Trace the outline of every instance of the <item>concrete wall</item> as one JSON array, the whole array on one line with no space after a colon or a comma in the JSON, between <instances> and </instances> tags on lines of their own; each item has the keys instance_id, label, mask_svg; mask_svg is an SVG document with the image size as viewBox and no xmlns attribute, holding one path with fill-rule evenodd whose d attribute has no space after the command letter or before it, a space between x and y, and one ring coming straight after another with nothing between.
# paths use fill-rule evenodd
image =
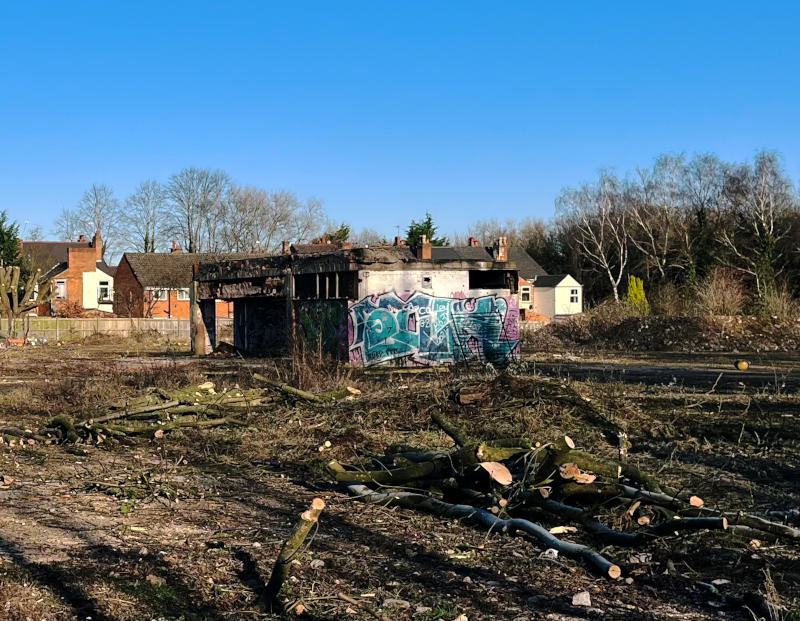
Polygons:
<instances>
[{"instance_id":1,"label":"concrete wall","mask_svg":"<svg viewBox=\"0 0 800 621\"><path fill-rule=\"evenodd\" d=\"M376 295L393 291L402 296L416 292L424 293L438 297L443 297L461 299L468 297L478 297L488 295L500 295L505 296L510 294L510 289L469 289L469 270L433 270L406 270L372 271L364 270L360 272L358 285L359 299L372 295Z\"/></svg>"},{"instance_id":2,"label":"concrete wall","mask_svg":"<svg viewBox=\"0 0 800 621\"><path fill-rule=\"evenodd\" d=\"M491 294L473 298L437 297L422 291L405 294L390 292L366 297L350 305L348 323L348 345L350 362L355 366L429 366L476 361L503 366L519 357L519 313L516 296Z\"/></svg>"}]
</instances>

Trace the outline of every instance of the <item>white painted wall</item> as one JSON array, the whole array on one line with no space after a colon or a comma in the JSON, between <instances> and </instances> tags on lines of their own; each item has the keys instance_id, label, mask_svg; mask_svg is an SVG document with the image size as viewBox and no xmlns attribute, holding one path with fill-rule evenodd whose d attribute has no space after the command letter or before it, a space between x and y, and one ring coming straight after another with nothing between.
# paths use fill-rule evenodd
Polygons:
<instances>
[{"instance_id":1,"label":"white painted wall","mask_svg":"<svg viewBox=\"0 0 800 621\"><path fill-rule=\"evenodd\" d=\"M419 270L370 271L364 270L359 271L358 298L362 299L369 295L376 295L394 290L399 294L408 294L418 291L441 297L476 297L493 294L504 296L510 295L510 289L469 289L469 270L438 270L434 269L429 271Z\"/></svg>"},{"instance_id":2,"label":"white painted wall","mask_svg":"<svg viewBox=\"0 0 800 621\"><path fill-rule=\"evenodd\" d=\"M82 272L83 284L82 306L87 309L97 309L109 312L113 312L113 303L114 281L113 277L99 270L95 270L94 272ZM110 289L109 303L98 304L98 289L100 281L108 281Z\"/></svg>"},{"instance_id":3,"label":"white painted wall","mask_svg":"<svg viewBox=\"0 0 800 621\"><path fill-rule=\"evenodd\" d=\"M568 315L577 314L582 312L582 286L577 284L573 285L567 284L562 284L555 288L554 305L555 315ZM577 302L570 302L571 298L577 296Z\"/></svg>"},{"instance_id":4,"label":"white painted wall","mask_svg":"<svg viewBox=\"0 0 800 621\"><path fill-rule=\"evenodd\" d=\"M534 287L534 304L535 312L549 318L559 315L569 315L582 313L582 286L572 276L567 276L557 287ZM577 302L570 302L574 292L576 292Z\"/></svg>"},{"instance_id":5,"label":"white painted wall","mask_svg":"<svg viewBox=\"0 0 800 621\"><path fill-rule=\"evenodd\" d=\"M551 287L534 287L534 312L551 319L555 314L555 288Z\"/></svg>"}]
</instances>

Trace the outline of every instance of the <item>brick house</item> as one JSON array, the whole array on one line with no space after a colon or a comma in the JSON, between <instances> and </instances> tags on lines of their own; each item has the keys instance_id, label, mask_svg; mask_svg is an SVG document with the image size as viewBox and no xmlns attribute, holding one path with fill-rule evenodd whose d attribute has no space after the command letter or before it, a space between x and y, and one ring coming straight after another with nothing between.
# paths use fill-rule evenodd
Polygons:
<instances>
[{"instance_id":1,"label":"brick house","mask_svg":"<svg viewBox=\"0 0 800 621\"><path fill-rule=\"evenodd\" d=\"M51 305L39 307L38 314L49 315L62 302L74 302L86 309L95 309L111 313L113 306L114 279L116 268L107 265L102 256L102 238L98 230L90 242L83 234L76 242L20 241L20 255L29 262L33 268L41 270L43 276L55 282L55 296Z\"/></svg>"},{"instance_id":2,"label":"brick house","mask_svg":"<svg viewBox=\"0 0 800 621\"><path fill-rule=\"evenodd\" d=\"M509 261L515 264L518 271L518 286L517 290L518 304L521 321L541 318L534 309L534 297L535 293L534 282L536 278L547 275L546 271L535 261L525 249L519 246L508 246L507 251ZM482 246L475 237L469 237L468 248L455 248L463 257L479 258L489 251ZM506 237L501 239L503 243L507 243Z\"/></svg>"},{"instance_id":3,"label":"brick house","mask_svg":"<svg viewBox=\"0 0 800 621\"><path fill-rule=\"evenodd\" d=\"M240 255L230 254L221 255L210 253L183 253L181 247L174 242L170 253L124 253L117 270L115 280L114 311L118 316L125 317L178 318L186 319L190 317L189 289L192 283L193 265L212 262L222 257L235 258ZM233 316L233 306L231 302L217 301L215 316L225 318Z\"/></svg>"}]
</instances>

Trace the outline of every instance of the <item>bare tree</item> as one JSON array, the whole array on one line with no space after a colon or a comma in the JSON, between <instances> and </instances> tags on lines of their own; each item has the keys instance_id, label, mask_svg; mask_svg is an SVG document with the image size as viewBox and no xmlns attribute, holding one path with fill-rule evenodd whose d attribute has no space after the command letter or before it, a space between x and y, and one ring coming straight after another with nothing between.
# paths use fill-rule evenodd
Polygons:
<instances>
[{"instance_id":1,"label":"bare tree","mask_svg":"<svg viewBox=\"0 0 800 621\"><path fill-rule=\"evenodd\" d=\"M129 246L141 252L154 252L163 246L164 228L166 217L164 191L160 183L153 180L148 180L141 183L127 199L125 204L126 208L122 220Z\"/></svg>"},{"instance_id":2,"label":"bare tree","mask_svg":"<svg viewBox=\"0 0 800 621\"><path fill-rule=\"evenodd\" d=\"M82 224L76 210L68 208L63 208L60 213L53 226L52 234L56 236L59 240L66 241L75 241L80 233L79 232L82 228Z\"/></svg>"},{"instance_id":3,"label":"bare tree","mask_svg":"<svg viewBox=\"0 0 800 621\"><path fill-rule=\"evenodd\" d=\"M165 190L165 195L170 207L169 224L170 232L181 239L188 252L216 251L221 247L221 228L224 215L223 200L230 185L230 180L226 172L189 167L171 176Z\"/></svg>"},{"instance_id":4,"label":"bare tree","mask_svg":"<svg viewBox=\"0 0 800 621\"><path fill-rule=\"evenodd\" d=\"M384 245L388 243L387 238L376 231L376 230L368 228L362 228L361 230L351 235L350 241L356 246L373 246Z\"/></svg>"},{"instance_id":5,"label":"bare tree","mask_svg":"<svg viewBox=\"0 0 800 621\"><path fill-rule=\"evenodd\" d=\"M783 170L777 155L769 152L761 152L756 157L753 166L743 166L729 174L725 182L724 196L728 200L732 214L729 226L721 231L719 239L728 252L728 266L752 277L758 295L762 296L776 286L776 278L782 273L780 242L789 232L791 225L790 213L797 210L797 202L791 183Z\"/></svg>"},{"instance_id":6,"label":"bare tree","mask_svg":"<svg viewBox=\"0 0 800 621\"><path fill-rule=\"evenodd\" d=\"M278 251L283 238L303 242L318 234L325 221L321 203L313 200L304 203L293 193L286 191L269 192L253 186L233 186L229 191L224 202L225 212L222 240L225 249L238 252L257 251L273 253Z\"/></svg>"},{"instance_id":7,"label":"bare tree","mask_svg":"<svg viewBox=\"0 0 800 621\"><path fill-rule=\"evenodd\" d=\"M683 180L685 164L683 156L662 155L656 161L652 169L638 169L639 183L630 185L626 193L629 200L630 240L633 246L638 250L648 279L652 270L657 271L658 279L663 281L666 277L678 234L677 224L683 200L684 185Z\"/></svg>"},{"instance_id":8,"label":"bare tree","mask_svg":"<svg viewBox=\"0 0 800 621\"><path fill-rule=\"evenodd\" d=\"M308 199L304 202L299 202L296 196L289 192L279 192L278 194L285 196L284 201L293 196L297 206L288 230L288 238L292 239L299 242L308 242L313 238L319 236L326 220L324 206L321 200L313 197Z\"/></svg>"},{"instance_id":9,"label":"bare tree","mask_svg":"<svg viewBox=\"0 0 800 621\"><path fill-rule=\"evenodd\" d=\"M721 205L724 181L728 168L718 157L712 154L701 154L694 157L687 164L684 170L682 195L683 199L682 212L677 223L678 251L675 267L685 271L689 282L696 282L698 277L698 268L710 266L714 261L714 253L717 242L717 231L723 219L723 214Z\"/></svg>"},{"instance_id":10,"label":"bare tree","mask_svg":"<svg viewBox=\"0 0 800 621\"><path fill-rule=\"evenodd\" d=\"M592 268L606 275L610 284L615 301L620 301L619 288L628 263L629 254L628 237L628 214L621 204L621 184L614 174L602 173L597 185L585 185L576 190L565 190L557 200L557 208L564 222L575 235L570 241L583 256Z\"/></svg>"},{"instance_id":11,"label":"bare tree","mask_svg":"<svg viewBox=\"0 0 800 621\"><path fill-rule=\"evenodd\" d=\"M41 241L43 237L43 233L41 225L36 225L27 230L25 237L30 241Z\"/></svg>"},{"instance_id":12,"label":"bare tree","mask_svg":"<svg viewBox=\"0 0 800 621\"><path fill-rule=\"evenodd\" d=\"M103 239L102 248L102 255L112 254L117 245L121 212L119 203L110 187L104 184L93 184L83 195L77 206L77 212L80 224L88 235L99 230Z\"/></svg>"}]
</instances>

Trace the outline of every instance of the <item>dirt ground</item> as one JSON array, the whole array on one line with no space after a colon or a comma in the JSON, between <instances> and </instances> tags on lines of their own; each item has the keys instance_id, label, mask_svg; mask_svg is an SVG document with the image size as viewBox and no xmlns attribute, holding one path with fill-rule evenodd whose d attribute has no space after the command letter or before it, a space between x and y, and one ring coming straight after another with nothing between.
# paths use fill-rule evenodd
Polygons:
<instances>
[{"instance_id":1,"label":"dirt ground","mask_svg":"<svg viewBox=\"0 0 800 621\"><path fill-rule=\"evenodd\" d=\"M601 545L580 531L565 538L593 545L623 568L622 580L598 578L577 561L548 557L535 541L505 537L409 510L359 504L333 485L323 466L332 458L355 465L391 443L448 448L453 442L430 423L429 407L436 404L477 437L528 436L548 442L565 433L597 454L613 455L593 417L599 410L629 432L631 461L674 486L701 495L709 507L764 514L800 508L800 396L782 385L691 386L542 376L529 361L501 375L479 368L435 374L371 376L326 363L299 370L286 362L229 358L192 359L180 352L158 353L144 345L98 340L81 344L0 352L0 428L21 426L36 431L56 413L78 417L88 409L132 397L149 387L185 387L211 379L219 388L255 386L254 371L315 391L348 385L361 389L361 397L332 404L287 403L253 409L244 428L176 431L161 438L138 438L97 445L37 444L0 448L0 619L248 619L280 617L257 607L257 597L281 545L299 515L316 495L328 503L309 545L296 556L285 599L289 616L301 602L307 619L528 619L621 619L800 618L800 552L796 541L753 541L727 532L698 532L667 538L635 550ZM452 390L464 384L485 386L491 402L483 407L459 407L449 399ZM586 590L591 605L573 605L573 596Z\"/></svg>"}]
</instances>

